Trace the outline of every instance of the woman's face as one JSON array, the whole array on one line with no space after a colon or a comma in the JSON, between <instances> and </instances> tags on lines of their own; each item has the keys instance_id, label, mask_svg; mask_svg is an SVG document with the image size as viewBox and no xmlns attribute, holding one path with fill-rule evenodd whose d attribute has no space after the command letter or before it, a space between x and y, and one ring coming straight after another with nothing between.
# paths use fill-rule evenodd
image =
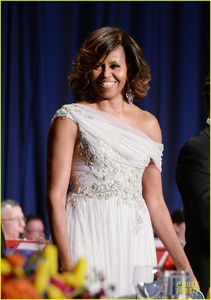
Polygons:
<instances>
[{"instance_id":1,"label":"woman's face","mask_svg":"<svg viewBox=\"0 0 211 300\"><path fill-rule=\"evenodd\" d=\"M92 85L96 93L97 100L101 100L106 99L110 100L115 98L122 97L123 92L127 79L127 68L125 54L123 47L119 46L106 57L101 59L96 66L92 71L91 75L91 79Z\"/></svg>"},{"instance_id":2,"label":"woman's face","mask_svg":"<svg viewBox=\"0 0 211 300\"><path fill-rule=\"evenodd\" d=\"M33 220L31 220L27 223L25 228L24 235L27 239L32 240L40 240L45 237L44 230L44 225L42 221L37 219Z\"/></svg>"}]
</instances>

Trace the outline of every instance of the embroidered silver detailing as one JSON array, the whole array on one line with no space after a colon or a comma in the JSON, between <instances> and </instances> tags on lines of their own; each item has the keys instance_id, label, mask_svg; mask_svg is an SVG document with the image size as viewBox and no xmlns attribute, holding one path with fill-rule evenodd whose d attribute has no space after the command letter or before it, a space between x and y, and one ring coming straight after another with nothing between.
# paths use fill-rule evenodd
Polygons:
<instances>
[{"instance_id":1,"label":"embroidered silver detailing","mask_svg":"<svg viewBox=\"0 0 211 300\"><path fill-rule=\"evenodd\" d=\"M68 118L72 119L72 115L71 114L75 112L75 113L79 113L79 114L91 119L93 119L91 115L85 110L77 106L77 104L72 104L70 105L66 104L68 105L64 105L58 110L57 110L53 117L53 119L57 117L59 117L63 119L68 119Z\"/></svg>"},{"instance_id":2,"label":"embroidered silver detailing","mask_svg":"<svg viewBox=\"0 0 211 300\"><path fill-rule=\"evenodd\" d=\"M98 140L98 143L94 142L99 146L100 151L94 148L92 143L91 143L80 134L76 148L76 157L74 157L77 166L77 160L83 160L85 165L89 168L80 173L74 166L71 178L72 197L66 202L74 207L77 201L85 199L87 201L91 198L96 198L100 201L102 199L108 200L114 198L118 199L117 204L123 203L129 207L134 208L136 217L135 228L136 233L138 233L142 226L142 215L147 210L145 202L142 196L142 178L143 170L137 167L131 166L120 160L119 156L112 148L105 144L102 140Z\"/></svg>"},{"instance_id":3,"label":"embroidered silver detailing","mask_svg":"<svg viewBox=\"0 0 211 300\"><path fill-rule=\"evenodd\" d=\"M86 109L78 104L68 104L59 109L54 116L75 121L78 125L79 133L78 140L75 146L70 182L71 188L71 193L67 200L67 205L71 205L72 208L85 202L91 202L96 203L96 201L112 201L117 205L125 205L130 209L134 219L135 232L139 232L143 226L143 215L148 212L147 207L142 195L142 176L145 168L149 163L150 159L152 159L160 171L161 169L161 158L163 149L163 145L154 142L148 137L137 132L137 135L131 131L131 127L125 130L122 125L109 118L105 115L100 114L94 110ZM114 129L114 135L111 133Z\"/></svg>"}]
</instances>

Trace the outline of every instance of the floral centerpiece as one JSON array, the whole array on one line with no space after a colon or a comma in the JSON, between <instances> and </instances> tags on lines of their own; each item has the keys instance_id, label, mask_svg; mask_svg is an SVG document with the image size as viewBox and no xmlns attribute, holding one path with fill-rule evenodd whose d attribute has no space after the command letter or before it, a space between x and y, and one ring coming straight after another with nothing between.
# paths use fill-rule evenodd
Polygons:
<instances>
[{"instance_id":1,"label":"floral centerpiece","mask_svg":"<svg viewBox=\"0 0 211 300\"><path fill-rule=\"evenodd\" d=\"M53 245L49 243L42 252L40 251L33 252L29 251L22 252L14 251L7 251L1 259L1 272L2 276L1 285L1 299L70 299L79 298L84 299L93 298L91 299L105 297L105 291L103 287L103 278L97 278L101 283L98 290L92 293L86 285L87 273L87 261L83 258L79 259L75 266L74 266L70 272L58 273L58 253L57 248Z\"/></svg>"}]
</instances>

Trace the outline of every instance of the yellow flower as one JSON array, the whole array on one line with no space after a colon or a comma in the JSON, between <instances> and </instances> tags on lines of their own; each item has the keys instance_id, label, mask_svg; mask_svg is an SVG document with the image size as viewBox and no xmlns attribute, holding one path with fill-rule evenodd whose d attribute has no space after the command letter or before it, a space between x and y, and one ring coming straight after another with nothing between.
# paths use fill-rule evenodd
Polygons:
<instances>
[{"instance_id":1,"label":"yellow flower","mask_svg":"<svg viewBox=\"0 0 211 300\"><path fill-rule=\"evenodd\" d=\"M14 266L16 267L13 267L13 273L17 276L23 276L25 273L23 268L18 266Z\"/></svg>"},{"instance_id":2,"label":"yellow flower","mask_svg":"<svg viewBox=\"0 0 211 300\"><path fill-rule=\"evenodd\" d=\"M11 274L12 270L12 266L11 265L7 260L8 259L2 258L1 259L1 272L3 275L7 275Z\"/></svg>"},{"instance_id":3,"label":"yellow flower","mask_svg":"<svg viewBox=\"0 0 211 300\"><path fill-rule=\"evenodd\" d=\"M85 258L80 258L74 267L71 272L65 272L62 274L65 281L67 283L70 285L72 285L75 287L82 287L86 278L87 274L87 262Z\"/></svg>"},{"instance_id":4,"label":"yellow flower","mask_svg":"<svg viewBox=\"0 0 211 300\"><path fill-rule=\"evenodd\" d=\"M53 275L57 273L58 271L58 251L56 246L52 244L48 244L45 248L43 252L43 256L46 260L48 265L50 275Z\"/></svg>"},{"instance_id":5,"label":"yellow flower","mask_svg":"<svg viewBox=\"0 0 211 300\"><path fill-rule=\"evenodd\" d=\"M44 262L42 260L38 262L37 271L36 271L34 284L39 293L41 293L42 294L46 289L49 283L50 278L48 265L45 260Z\"/></svg>"},{"instance_id":6,"label":"yellow flower","mask_svg":"<svg viewBox=\"0 0 211 300\"><path fill-rule=\"evenodd\" d=\"M60 289L54 285L52 284L50 284L47 289L47 294L49 299L64 299L65 297L61 290L62 289Z\"/></svg>"}]
</instances>

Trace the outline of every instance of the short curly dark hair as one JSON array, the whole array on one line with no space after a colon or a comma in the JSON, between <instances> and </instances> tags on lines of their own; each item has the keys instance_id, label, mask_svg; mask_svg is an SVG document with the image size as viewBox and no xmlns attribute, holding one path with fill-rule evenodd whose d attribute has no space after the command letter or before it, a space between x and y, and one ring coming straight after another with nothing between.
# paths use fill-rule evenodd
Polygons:
<instances>
[{"instance_id":1,"label":"short curly dark hair","mask_svg":"<svg viewBox=\"0 0 211 300\"><path fill-rule=\"evenodd\" d=\"M148 83L151 78L150 68L144 58L142 50L136 42L126 33L120 29L115 27L103 27L93 32L82 44L78 53L76 59L73 63L73 69L68 78L70 86L72 89L77 102L85 100L89 102L94 102L94 91L91 82L91 72L100 59L107 56L118 47L122 46L124 50L126 58L126 62L128 70L128 81L124 93L126 93L126 89L129 88L133 90L135 99L142 99L146 96L149 89Z\"/></svg>"}]
</instances>

